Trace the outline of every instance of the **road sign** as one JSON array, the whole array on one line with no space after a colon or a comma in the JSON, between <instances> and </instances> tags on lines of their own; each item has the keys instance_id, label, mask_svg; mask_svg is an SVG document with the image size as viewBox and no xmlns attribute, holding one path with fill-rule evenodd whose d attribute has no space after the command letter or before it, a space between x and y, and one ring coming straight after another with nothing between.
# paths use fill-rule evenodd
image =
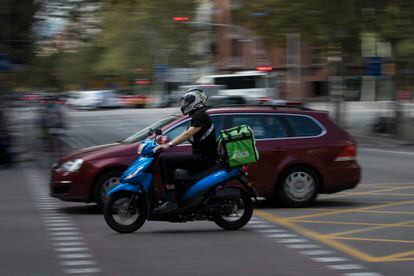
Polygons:
<instances>
[{"instance_id":1,"label":"road sign","mask_svg":"<svg viewBox=\"0 0 414 276\"><path fill-rule=\"evenodd\" d=\"M367 58L366 59L366 67L365 65L366 71L366 75L371 76L381 76L382 74L382 58L380 57L369 57Z\"/></svg>"}]
</instances>

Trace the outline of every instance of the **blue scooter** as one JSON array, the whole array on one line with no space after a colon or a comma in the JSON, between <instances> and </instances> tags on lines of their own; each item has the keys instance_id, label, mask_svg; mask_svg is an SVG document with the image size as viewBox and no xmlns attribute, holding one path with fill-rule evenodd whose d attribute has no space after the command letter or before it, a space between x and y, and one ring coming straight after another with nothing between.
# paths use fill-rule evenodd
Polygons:
<instances>
[{"instance_id":1,"label":"blue scooter","mask_svg":"<svg viewBox=\"0 0 414 276\"><path fill-rule=\"evenodd\" d=\"M159 153L152 152L156 146L157 135L161 135L161 130L157 129L155 138L146 140L141 145L140 155L120 177L120 183L107 192L107 199L104 209L104 217L109 227L120 233L130 233L139 229L148 220L157 221L180 222L203 220L213 221L219 226L227 230L236 230L247 224L251 218L253 211L253 205L252 198L256 198L254 186L248 181L245 167L240 167L229 169L222 163L218 163L205 171L197 173L178 169L175 173L175 177L178 196L178 210L164 214L153 212L159 204L153 183L152 165Z\"/></svg>"}]
</instances>

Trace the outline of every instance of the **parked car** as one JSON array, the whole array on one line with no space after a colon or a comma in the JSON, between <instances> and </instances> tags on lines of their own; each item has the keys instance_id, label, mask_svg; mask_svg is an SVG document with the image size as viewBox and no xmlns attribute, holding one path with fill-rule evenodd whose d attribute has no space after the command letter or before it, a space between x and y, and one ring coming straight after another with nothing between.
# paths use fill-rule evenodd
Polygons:
<instances>
[{"instance_id":1,"label":"parked car","mask_svg":"<svg viewBox=\"0 0 414 276\"><path fill-rule=\"evenodd\" d=\"M95 90L91 91L83 91L73 92L69 93L68 99L66 100L66 104L71 107L78 109L88 109L111 108L116 108L122 106L120 102L115 93L110 90Z\"/></svg>"},{"instance_id":2,"label":"parked car","mask_svg":"<svg viewBox=\"0 0 414 276\"><path fill-rule=\"evenodd\" d=\"M249 106L239 106L211 108L207 110L218 130L244 124L249 125L254 131L261 160L247 168L260 196L281 202L288 207L302 207L311 204L319 193L332 193L356 187L360 180L361 170L356 159L356 145L351 136L332 121L326 112L312 110L304 107L259 105ZM186 129L190 122L189 116L171 115L136 133L122 142L78 150L60 159L53 167L51 181L51 195L66 201L95 202L102 206L105 192L108 188L118 183L119 176L136 157L136 150L139 142L146 138L149 129L161 127L168 141ZM191 150L191 144L182 144L161 154L168 154L176 152L187 152ZM160 175L156 164L154 180L161 194L163 189L160 183Z\"/></svg>"},{"instance_id":3,"label":"parked car","mask_svg":"<svg viewBox=\"0 0 414 276\"><path fill-rule=\"evenodd\" d=\"M141 108L149 105L154 103L154 98L152 97L147 93L138 93L136 90L132 89L121 89L117 91L117 93L120 103L126 107L134 107Z\"/></svg>"}]
</instances>

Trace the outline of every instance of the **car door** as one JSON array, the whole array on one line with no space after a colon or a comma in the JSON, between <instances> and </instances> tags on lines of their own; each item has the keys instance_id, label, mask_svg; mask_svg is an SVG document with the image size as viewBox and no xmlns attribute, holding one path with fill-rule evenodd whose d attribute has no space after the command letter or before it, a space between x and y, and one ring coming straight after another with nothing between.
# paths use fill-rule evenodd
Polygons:
<instances>
[{"instance_id":1,"label":"car door","mask_svg":"<svg viewBox=\"0 0 414 276\"><path fill-rule=\"evenodd\" d=\"M279 165L288 155L287 147L288 143L288 139L284 139L291 135L285 125L282 117L275 114L260 114L254 113L250 114L242 113L229 116L229 127L237 126L242 124L249 125L252 129L256 139L256 145L259 152L259 161L249 166L248 170L250 177L257 189L260 195L265 197L269 197L273 195L277 174L277 169Z\"/></svg>"}]
</instances>

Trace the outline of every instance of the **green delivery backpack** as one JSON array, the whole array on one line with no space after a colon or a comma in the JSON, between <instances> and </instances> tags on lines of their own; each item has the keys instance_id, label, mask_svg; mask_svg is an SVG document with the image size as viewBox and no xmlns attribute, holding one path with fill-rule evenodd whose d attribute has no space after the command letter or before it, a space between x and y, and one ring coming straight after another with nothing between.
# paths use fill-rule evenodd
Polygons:
<instances>
[{"instance_id":1,"label":"green delivery backpack","mask_svg":"<svg viewBox=\"0 0 414 276\"><path fill-rule=\"evenodd\" d=\"M222 130L221 129L218 141L218 150L220 159L230 168L231 168L247 164L254 163L259 159L259 155L256 146L254 135L252 130L249 126L245 125L242 125L228 129Z\"/></svg>"}]
</instances>

